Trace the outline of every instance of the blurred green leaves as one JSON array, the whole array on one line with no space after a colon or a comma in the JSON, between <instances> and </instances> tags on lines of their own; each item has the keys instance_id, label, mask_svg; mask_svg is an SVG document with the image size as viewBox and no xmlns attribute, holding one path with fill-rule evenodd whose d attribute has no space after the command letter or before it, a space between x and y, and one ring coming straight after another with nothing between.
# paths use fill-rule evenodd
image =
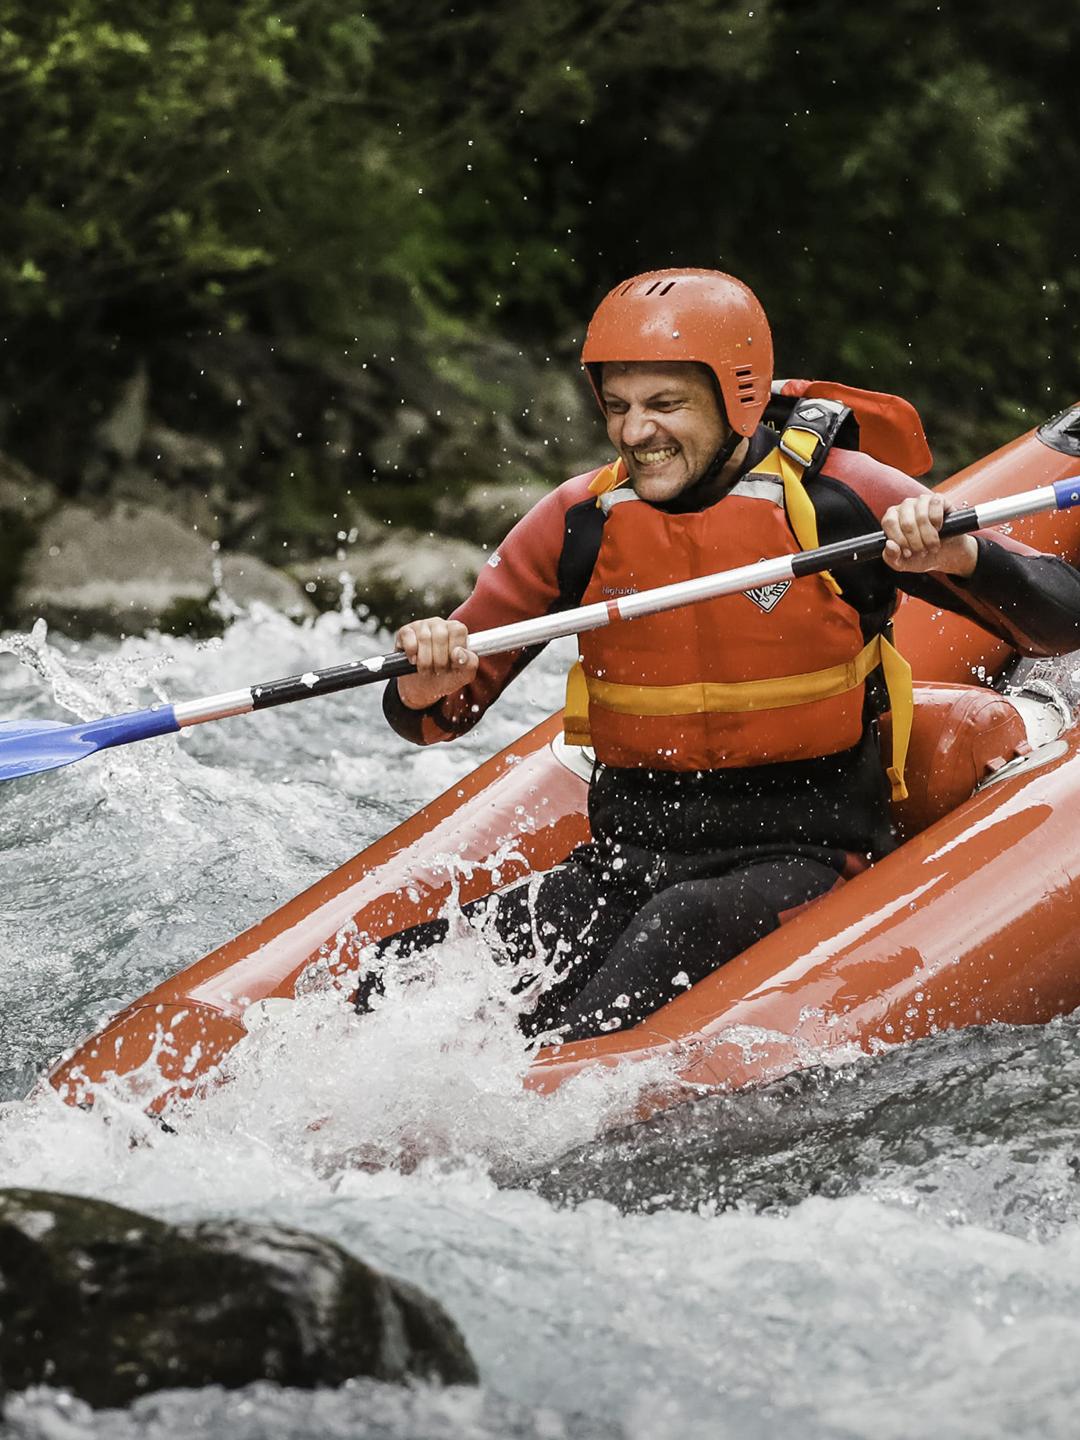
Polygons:
<instances>
[{"instance_id":1,"label":"blurred green leaves","mask_svg":"<svg viewBox=\"0 0 1080 1440\"><path fill-rule=\"evenodd\" d=\"M238 287L253 310L287 295L300 323L318 323L342 306L368 299L393 268L379 262L395 251L395 226L405 235L414 227L399 183L394 205L383 205L387 159L368 131L365 108L376 33L364 15L319 3L270 4L267 0L185 0L160 7L106 0L68 0L40 7L0 3L0 75L4 136L2 165L7 220L0 262L0 305L10 320L45 315L86 330L109 325L109 303L122 296L129 326L140 304L147 306L147 332L155 309L187 324L212 324L226 313L229 288Z\"/></svg>"},{"instance_id":2,"label":"blurred green leaves","mask_svg":"<svg viewBox=\"0 0 1080 1440\"><path fill-rule=\"evenodd\" d=\"M1080 12L1034 0L1019 13L1005 0L966 7L897 0L888 7L855 7L838 0L656 0L543 0L445 5L442 0L368 0L363 10L327 0L51 0L0 0L1 379L12 404L55 402L163 346L240 330L368 355L401 341L437 351L441 338L490 332L538 350L580 332L594 301L620 276L663 264L712 264L741 275L758 289L775 324L780 372L824 375L908 393L956 448L993 443L1031 406L1033 419L1080 393L1080 263L1075 232L1080 143L1075 81Z\"/></svg>"}]
</instances>

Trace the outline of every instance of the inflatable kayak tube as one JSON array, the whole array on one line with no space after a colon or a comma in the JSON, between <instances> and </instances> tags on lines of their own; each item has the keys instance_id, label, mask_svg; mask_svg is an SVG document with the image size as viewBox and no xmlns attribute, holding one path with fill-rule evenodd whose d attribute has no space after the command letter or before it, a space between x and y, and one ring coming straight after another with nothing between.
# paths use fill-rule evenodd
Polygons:
<instances>
[{"instance_id":1,"label":"inflatable kayak tube","mask_svg":"<svg viewBox=\"0 0 1080 1440\"><path fill-rule=\"evenodd\" d=\"M806 1066L870 1052L954 1028L990 1022L1040 1024L1080 1006L1080 827L1080 731L1063 700L1048 684L1004 685L1017 656L973 625L909 599L901 604L895 631L917 677L916 718L908 764L910 797L894 811L902 843L896 851L825 896L634 1028L538 1052L525 1079L530 1087L549 1092L586 1068L664 1055L676 1080L641 1096L637 1117L706 1091L761 1083ZM299 978L316 962L328 966L348 992L365 945L437 915L453 893L463 903L558 863L589 835L585 807L590 759L561 743L561 717L555 714L383 838L248 930L133 1003L55 1065L47 1077L67 1101L85 1105L95 1085L119 1076L135 1082L151 1111L213 1083L219 1061L245 1034L246 1025L294 996ZM956 475L941 490L968 505L1053 483L1075 473L1080 452L1080 405ZM1013 523L1009 533L1048 552L1080 559L1080 511L1066 511Z\"/></svg>"}]
</instances>

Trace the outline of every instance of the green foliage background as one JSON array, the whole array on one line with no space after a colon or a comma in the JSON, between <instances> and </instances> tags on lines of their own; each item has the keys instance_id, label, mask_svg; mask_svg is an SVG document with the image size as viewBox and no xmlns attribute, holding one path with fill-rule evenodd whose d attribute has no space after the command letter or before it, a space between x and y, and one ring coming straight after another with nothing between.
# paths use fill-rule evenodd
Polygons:
<instances>
[{"instance_id":1,"label":"green foliage background","mask_svg":"<svg viewBox=\"0 0 1080 1440\"><path fill-rule=\"evenodd\" d=\"M221 434L233 425L227 384L207 381L215 365L239 376L263 376L263 417L231 451L236 482L316 511L379 474L370 452L392 403L482 408L502 392L476 378L468 346L491 339L542 367L550 354L565 363L595 301L617 278L656 265L689 263L730 269L757 289L775 325L780 373L824 376L905 393L921 407L944 465L974 457L1080 394L1076 64L1080 10L1039 0L854 5L840 0L634 0L569 0L449 5L430 0L368 0L363 10L331 0L57 0L48 6L0 0L0 163L4 217L0 243L0 446L76 491L88 485L86 459L93 430L136 365L149 366L156 403L171 423ZM303 398L318 390L321 416L340 389L350 390L354 426L339 449L356 463L327 471L325 426L306 427ZM431 487L433 458L421 448L395 472L405 486ZM498 447L482 440L461 466L489 479Z\"/></svg>"}]
</instances>

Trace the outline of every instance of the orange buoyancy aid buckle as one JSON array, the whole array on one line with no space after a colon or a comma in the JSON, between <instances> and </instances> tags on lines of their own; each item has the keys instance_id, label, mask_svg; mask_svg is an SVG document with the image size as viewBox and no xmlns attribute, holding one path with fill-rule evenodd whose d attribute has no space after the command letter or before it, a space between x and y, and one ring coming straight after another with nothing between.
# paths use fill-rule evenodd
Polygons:
<instances>
[{"instance_id":1,"label":"orange buoyancy aid buckle","mask_svg":"<svg viewBox=\"0 0 1080 1440\"><path fill-rule=\"evenodd\" d=\"M597 497L596 504L600 506L601 496L623 484L628 478L628 471L624 461L619 457L597 472L587 486L588 492Z\"/></svg>"}]
</instances>

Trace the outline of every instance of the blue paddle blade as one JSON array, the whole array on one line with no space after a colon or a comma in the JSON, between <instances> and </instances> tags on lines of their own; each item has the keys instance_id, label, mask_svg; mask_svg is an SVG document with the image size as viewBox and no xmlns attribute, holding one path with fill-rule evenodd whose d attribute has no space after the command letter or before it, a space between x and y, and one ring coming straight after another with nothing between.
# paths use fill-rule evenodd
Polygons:
<instances>
[{"instance_id":1,"label":"blue paddle blade","mask_svg":"<svg viewBox=\"0 0 1080 1440\"><path fill-rule=\"evenodd\" d=\"M16 721L0 722L0 782L64 767L102 749L176 731L180 728L172 705L73 724L55 721Z\"/></svg>"},{"instance_id":2,"label":"blue paddle blade","mask_svg":"<svg viewBox=\"0 0 1080 1440\"><path fill-rule=\"evenodd\" d=\"M81 727L53 721L31 723L17 722L0 722L0 780L11 779L61 767L81 758L91 751L78 742L77 735Z\"/></svg>"}]
</instances>

